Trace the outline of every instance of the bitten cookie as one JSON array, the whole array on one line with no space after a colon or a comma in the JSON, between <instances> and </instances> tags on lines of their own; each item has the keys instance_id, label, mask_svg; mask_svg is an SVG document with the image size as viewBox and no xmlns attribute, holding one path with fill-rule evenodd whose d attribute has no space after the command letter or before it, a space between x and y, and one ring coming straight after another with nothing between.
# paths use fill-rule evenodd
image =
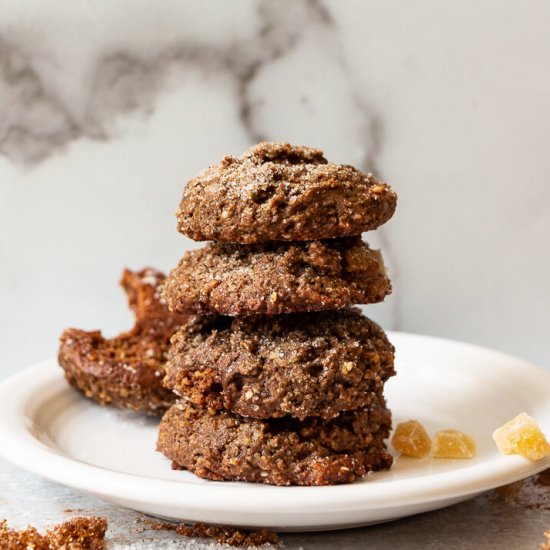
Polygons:
<instances>
[{"instance_id":1,"label":"bitten cookie","mask_svg":"<svg viewBox=\"0 0 550 550\"><path fill-rule=\"evenodd\" d=\"M187 183L177 216L179 231L195 240L212 240L222 242L255 243L283 240L288 241L314 240L357 235L376 228L390 219L396 207L397 197L389 185L348 165L340 165L328 162L321 150L284 143L263 142L248 149L241 158L227 156L218 164L210 167Z\"/></svg>"},{"instance_id":2,"label":"bitten cookie","mask_svg":"<svg viewBox=\"0 0 550 550\"><path fill-rule=\"evenodd\" d=\"M224 409L240 415L258 418L280 417L288 415L303 419L309 416L328 418L335 417L342 411L367 407L382 391L384 383L393 373L394 349L381 328L355 308L346 310L273 316L225 317L193 317L174 335L166 368L165 385L200 407L215 410Z\"/></svg>"},{"instance_id":3,"label":"bitten cookie","mask_svg":"<svg viewBox=\"0 0 550 550\"><path fill-rule=\"evenodd\" d=\"M261 420L242 417L226 412L217 412L201 409L188 402L181 401L172 406L162 419L156 449L172 460L174 468L187 469L200 477L215 480L239 480L277 485L325 485L351 482L369 472L389 468L393 461L383 441L388 436L391 426L391 416L382 398L368 408L344 413L332 420L309 418L302 422L291 418Z\"/></svg>"},{"instance_id":4,"label":"bitten cookie","mask_svg":"<svg viewBox=\"0 0 550 550\"><path fill-rule=\"evenodd\" d=\"M185 322L186 316L169 312L167 306L159 299L159 286L164 278L163 274L150 268L138 272L124 271L121 283L128 296L129 304L136 316L135 326L129 331L110 339L103 338L101 331L87 331L71 328L64 331L61 337L58 360L69 383L90 398L103 405L109 405L154 414L162 414L174 401L176 396L162 385L165 369L165 364L171 336Z\"/></svg>"},{"instance_id":5,"label":"bitten cookie","mask_svg":"<svg viewBox=\"0 0 550 550\"><path fill-rule=\"evenodd\" d=\"M186 252L179 264L169 275L163 285L162 294L171 310L180 312L215 313L225 315L272 314L339 309L358 303L362 304L381 302L391 291L391 283L387 276L380 252L372 249L358 237L305 242L247 245L210 243L201 249Z\"/></svg>"}]
</instances>

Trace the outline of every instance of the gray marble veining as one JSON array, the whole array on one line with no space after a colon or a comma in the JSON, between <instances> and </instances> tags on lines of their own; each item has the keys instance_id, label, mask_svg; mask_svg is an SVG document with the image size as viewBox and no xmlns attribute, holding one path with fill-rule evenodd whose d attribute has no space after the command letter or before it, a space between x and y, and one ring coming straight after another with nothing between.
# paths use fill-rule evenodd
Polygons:
<instances>
[{"instance_id":1,"label":"gray marble veining","mask_svg":"<svg viewBox=\"0 0 550 550\"><path fill-rule=\"evenodd\" d=\"M174 265L184 249L195 245L175 232L173 217L185 179L228 153L238 154L258 139L283 140L322 147L330 159L356 165L393 183L401 200L392 222L364 237L382 250L394 284L394 294L384 303L365 310L387 328L435 334L503 349L548 365L547 325L550 302L547 280L550 258L547 252L550 162L545 145L550 139L550 71L546 69L550 43L544 24L550 15L546 2L534 0L530 10L469 2L450 8L428 1L414 7L392 2L238 0L222 7L218 2L167 1L153 7L144 1L74 3L67 0L48 7L36 1L32 6L6 0L0 24L0 290L3 306L0 310L0 376L55 353L57 336L65 326L102 327L112 334L130 321L115 283L122 268L153 264L166 270Z\"/></svg>"},{"instance_id":2,"label":"gray marble veining","mask_svg":"<svg viewBox=\"0 0 550 550\"><path fill-rule=\"evenodd\" d=\"M87 86L79 96L77 107L69 104L70 97L57 95L55 91L67 77L53 70L60 60L54 55L46 59L39 51L40 42L28 47L25 34L19 37L16 31L0 33L0 92L4 105L9 105L0 125L0 152L16 163L31 166L56 154L72 141L84 138L106 141L117 138L113 120L123 115L146 116L152 113L157 96L163 93L169 73L178 72L183 79L187 71L198 71L203 77L211 73L225 73L233 79L238 112L251 143L269 138L269 131L256 120L255 113L265 101L251 95L249 89L258 74L269 68L270 64L299 48L307 30L319 47L324 43L336 53L326 60L344 66L332 17L320 1L308 0L287 4L264 0L251 5L256 17L254 33L243 37L236 34L224 42L212 44L207 33L196 41L188 40L184 34L153 53L146 51L136 52L116 48L98 53L82 77ZM361 113L359 97L351 97ZM51 35L46 41L55 40Z\"/></svg>"}]
</instances>

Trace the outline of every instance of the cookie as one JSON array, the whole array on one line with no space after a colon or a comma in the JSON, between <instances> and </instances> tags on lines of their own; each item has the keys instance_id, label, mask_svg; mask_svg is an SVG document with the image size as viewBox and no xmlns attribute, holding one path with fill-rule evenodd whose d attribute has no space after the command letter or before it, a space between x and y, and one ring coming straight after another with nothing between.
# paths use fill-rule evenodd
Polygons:
<instances>
[{"instance_id":1,"label":"cookie","mask_svg":"<svg viewBox=\"0 0 550 550\"><path fill-rule=\"evenodd\" d=\"M365 231L375 229L390 219L396 207L397 197L389 185L350 166L330 163L318 149L281 143L263 142L250 148L239 158L226 155L219 164L210 167L187 183L177 216L178 230L194 240L212 240L221 242L256 243L272 241L291 241L314 240L358 235Z\"/></svg>"},{"instance_id":2,"label":"cookie","mask_svg":"<svg viewBox=\"0 0 550 550\"><path fill-rule=\"evenodd\" d=\"M347 310L272 316L226 317L193 317L174 335L166 369L165 385L200 407L215 410L224 409L240 415L258 418L280 417L288 415L303 419L309 416L328 418L335 417L342 411L367 407L382 391L384 383L393 373L394 349L381 328L363 315L357 308Z\"/></svg>"},{"instance_id":3,"label":"cookie","mask_svg":"<svg viewBox=\"0 0 550 550\"><path fill-rule=\"evenodd\" d=\"M154 414L162 414L174 401L176 396L162 384L170 338L185 320L186 316L169 312L167 306L160 300L158 287L164 278L163 274L150 268L138 272L124 271L121 284L127 293L130 306L136 315L136 322L131 330L111 339L104 338L100 331L88 331L72 328L65 330L61 336L58 360L69 383L88 397L103 405L109 405Z\"/></svg>"},{"instance_id":4,"label":"cookie","mask_svg":"<svg viewBox=\"0 0 550 550\"><path fill-rule=\"evenodd\" d=\"M324 421L318 418L308 418L302 422L291 418L261 420L238 416L224 411L218 412L202 409L182 400L171 407L160 422L157 449L172 460L175 468L186 469L203 478L215 480L238 480L278 485L325 485L351 482L371 471L389 469L393 460L383 443L391 428L391 415L381 398L368 408L352 412L345 412L336 418Z\"/></svg>"},{"instance_id":5,"label":"cookie","mask_svg":"<svg viewBox=\"0 0 550 550\"><path fill-rule=\"evenodd\" d=\"M186 252L179 264L169 275L163 285L162 294L171 310L180 312L215 313L224 315L271 314L339 309L355 304L381 302L392 290L379 251L372 249L358 237L349 238L319 241L249 245L210 243L201 249Z\"/></svg>"}]
</instances>

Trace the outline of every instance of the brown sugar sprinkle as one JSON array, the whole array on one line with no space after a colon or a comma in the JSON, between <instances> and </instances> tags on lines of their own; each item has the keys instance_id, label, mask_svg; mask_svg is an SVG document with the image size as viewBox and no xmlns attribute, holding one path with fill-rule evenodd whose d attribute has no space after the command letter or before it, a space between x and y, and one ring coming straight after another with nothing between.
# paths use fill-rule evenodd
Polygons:
<instances>
[{"instance_id":1,"label":"brown sugar sprinkle","mask_svg":"<svg viewBox=\"0 0 550 550\"><path fill-rule=\"evenodd\" d=\"M6 519L0 520L0 549L5 550L20 550L24 549L43 550L102 550L106 549L105 536L107 529L107 521L100 517L76 517L53 528L42 535L35 528L30 526L26 530L10 530Z\"/></svg>"},{"instance_id":2,"label":"brown sugar sprinkle","mask_svg":"<svg viewBox=\"0 0 550 550\"><path fill-rule=\"evenodd\" d=\"M273 545L277 545L279 541L278 535L274 532L264 529L256 531L246 531L227 526L216 526L203 523L196 523L192 525L179 524L163 522L157 522L145 519L142 521L149 529L156 530L163 530L176 532L179 535L192 538L210 538L221 544L226 544L237 547L255 547L267 544Z\"/></svg>"},{"instance_id":3,"label":"brown sugar sprinkle","mask_svg":"<svg viewBox=\"0 0 550 550\"><path fill-rule=\"evenodd\" d=\"M49 539L52 548L62 548L65 544L68 550L102 550L106 549L105 536L108 524L106 519L99 517L76 517L55 527L46 533L46 538Z\"/></svg>"}]
</instances>

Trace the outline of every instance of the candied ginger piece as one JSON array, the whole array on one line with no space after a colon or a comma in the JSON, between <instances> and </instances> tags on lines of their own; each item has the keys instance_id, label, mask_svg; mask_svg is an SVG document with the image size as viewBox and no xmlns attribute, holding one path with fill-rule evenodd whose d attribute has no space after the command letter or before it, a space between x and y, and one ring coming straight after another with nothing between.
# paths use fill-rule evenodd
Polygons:
<instances>
[{"instance_id":1,"label":"candied ginger piece","mask_svg":"<svg viewBox=\"0 0 550 550\"><path fill-rule=\"evenodd\" d=\"M493 432L493 438L502 454L517 454L534 461L542 459L550 454L550 445L534 419L525 413L522 413L517 416Z\"/></svg>"},{"instance_id":2,"label":"candied ginger piece","mask_svg":"<svg viewBox=\"0 0 550 550\"><path fill-rule=\"evenodd\" d=\"M409 457L422 458L429 454L431 447L431 441L426 431L421 423L415 420L409 420L409 421L398 424L394 432L391 443L395 450L401 454Z\"/></svg>"},{"instance_id":3,"label":"candied ginger piece","mask_svg":"<svg viewBox=\"0 0 550 550\"><path fill-rule=\"evenodd\" d=\"M476 452L476 446L474 440L466 434L458 430L448 429L436 432L433 443L433 451L432 453L434 458L472 458Z\"/></svg>"}]
</instances>

